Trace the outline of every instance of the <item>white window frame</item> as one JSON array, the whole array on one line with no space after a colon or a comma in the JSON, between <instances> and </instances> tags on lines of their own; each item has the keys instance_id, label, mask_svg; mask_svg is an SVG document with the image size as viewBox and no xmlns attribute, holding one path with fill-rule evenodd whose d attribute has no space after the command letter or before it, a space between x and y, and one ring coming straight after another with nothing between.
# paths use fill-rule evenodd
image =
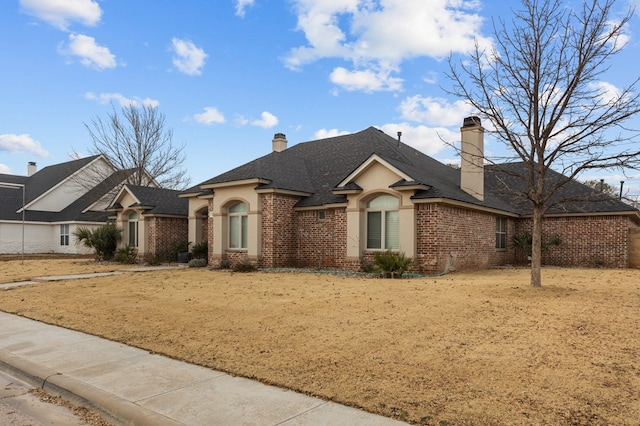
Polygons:
<instances>
[{"instance_id":1,"label":"white window frame","mask_svg":"<svg viewBox=\"0 0 640 426\"><path fill-rule=\"evenodd\" d=\"M228 238L227 245L230 250L246 250L248 247L248 205L243 202L237 202L228 207Z\"/></svg>"},{"instance_id":2,"label":"white window frame","mask_svg":"<svg viewBox=\"0 0 640 426\"><path fill-rule=\"evenodd\" d=\"M63 246L69 246L69 235L70 237L69 229L69 224L61 224L60 227L60 245Z\"/></svg>"},{"instance_id":3,"label":"white window frame","mask_svg":"<svg viewBox=\"0 0 640 426\"><path fill-rule=\"evenodd\" d=\"M507 249L507 237L508 219L505 217L496 217L496 239L495 248L501 250Z\"/></svg>"},{"instance_id":4,"label":"white window frame","mask_svg":"<svg viewBox=\"0 0 640 426\"><path fill-rule=\"evenodd\" d=\"M129 246L137 248L139 243L139 221L138 217L139 217L137 212L133 212L129 214L128 223L128 244Z\"/></svg>"},{"instance_id":5,"label":"white window frame","mask_svg":"<svg viewBox=\"0 0 640 426\"><path fill-rule=\"evenodd\" d=\"M365 245L367 250L386 250L399 251L400 230L399 215L399 199L389 194L383 194L370 199L366 204L365 215L366 219L365 228ZM379 222L380 246L378 247L370 245L370 217L374 213L380 213L380 218ZM395 231L395 243L389 239L388 221L394 219L390 216L395 216L397 229ZM384 205L385 201L393 201L394 206ZM371 204L383 204L378 206Z\"/></svg>"}]
</instances>

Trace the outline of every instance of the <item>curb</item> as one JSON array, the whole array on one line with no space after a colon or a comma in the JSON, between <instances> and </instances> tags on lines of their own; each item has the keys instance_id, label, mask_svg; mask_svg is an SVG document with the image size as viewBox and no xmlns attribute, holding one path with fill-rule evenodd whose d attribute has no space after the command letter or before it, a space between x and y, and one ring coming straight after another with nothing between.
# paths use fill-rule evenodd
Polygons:
<instances>
[{"instance_id":1,"label":"curb","mask_svg":"<svg viewBox=\"0 0 640 426\"><path fill-rule=\"evenodd\" d=\"M49 393L61 397L78 405L86 407L99 413L109 422L119 426L149 425L166 426L184 426L184 424L114 395L32 362L4 350L0 349L0 370L24 381L32 386L40 388Z\"/></svg>"}]
</instances>

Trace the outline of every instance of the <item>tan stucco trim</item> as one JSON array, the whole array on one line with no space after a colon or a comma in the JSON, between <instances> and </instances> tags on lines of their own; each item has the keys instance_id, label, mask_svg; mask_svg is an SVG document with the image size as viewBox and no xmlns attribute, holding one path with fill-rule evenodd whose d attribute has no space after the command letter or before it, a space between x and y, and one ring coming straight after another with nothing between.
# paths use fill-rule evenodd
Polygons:
<instances>
[{"instance_id":1,"label":"tan stucco trim","mask_svg":"<svg viewBox=\"0 0 640 426\"><path fill-rule=\"evenodd\" d=\"M332 204L326 204L318 206L299 207L295 208L294 207L294 211L304 211L323 210L335 208L346 208L348 204L349 203L334 203Z\"/></svg>"},{"instance_id":2,"label":"tan stucco trim","mask_svg":"<svg viewBox=\"0 0 640 426\"><path fill-rule=\"evenodd\" d=\"M362 192L362 189L334 189L331 191L333 194L340 195L348 195L357 194Z\"/></svg>"},{"instance_id":3,"label":"tan stucco trim","mask_svg":"<svg viewBox=\"0 0 640 426\"><path fill-rule=\"evenodd\" d=\"M387 168L391 171L407 181L415 180L405 173L395 167L377 155L373 154L355 170L336 186L339 187L343 186L354 180L371 166L375 162L380 164Z\"/></svg>"},{"instance_id":4,"label":"tan stucco trim","mask_svg":"<svg viewBox=\"0 0 640 426\"><path fill-rule=\"evenodd\" d=\"M142 216L143 216L147 218L156 217L163 218L181 218L185 219L189 217L186 215L182 215L162 214L145 214L143 211Z\"/></svg>"},{"instance_id":5,"label":"tan stucco trim","mask_svg":"<svg viewBox=\"0 0 640 426\"><path fill-rule=\"evenodd\" d=\"M401 192L407 191L426 190L431 189L431 186L422 184L417 184L413 185L405 185L391 186L392 189Z\"/></svg>"},{"instance_id":6,"label":"tan stucco trim","mask_svg":"<svg viewBox=\"0 0 640 426\"><path fill-rule=\"evenodd\" d=\"M233 186L240 186L252 184L266 184L271 181L263 179L257 178L253 179L249 179L241 180L216 183L201 185L200 187L204 189L211 189L228 187Z\"/></svg>"},{"instance_id":7,"label":"tan stucco trim","mask_svg":"<svg viewBox=\"0 0 640 426\"><path fill-rule=\"evenodd\" d=\"M265 189L256 189L255 192L259 194L275 193L280 194L298 196L308 196L312 194L313 193L298 191L281 189L271 188L267 188Z\"/></svg>"}]
</instances>

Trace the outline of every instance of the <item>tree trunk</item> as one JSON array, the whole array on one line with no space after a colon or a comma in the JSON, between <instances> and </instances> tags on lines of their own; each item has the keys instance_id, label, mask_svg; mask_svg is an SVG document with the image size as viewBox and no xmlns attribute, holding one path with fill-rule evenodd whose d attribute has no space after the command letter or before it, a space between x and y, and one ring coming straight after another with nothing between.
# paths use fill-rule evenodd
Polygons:
<instances>
[{"instance_id":1,"label":"tree trunk","mask_svg":"<svg viewBox=\"0 0 640 426\"><path fill-rule=\"evenodd\" d=\"M533 223L532 236L531 259L531 287L542 287L541 272L542 242L542 233L543 211L542 207L534 204L533 209Z\"/></svg>"}]
</instances>

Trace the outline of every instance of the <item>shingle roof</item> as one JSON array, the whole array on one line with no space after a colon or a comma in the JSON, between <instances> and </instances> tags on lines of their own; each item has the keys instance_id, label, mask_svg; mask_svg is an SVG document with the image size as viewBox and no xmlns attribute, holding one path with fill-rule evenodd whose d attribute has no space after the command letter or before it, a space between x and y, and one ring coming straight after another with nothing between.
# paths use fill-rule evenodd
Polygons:
<instances>
[{"instance_id":1,"label":"shingle roof","mask_svg":"<svg viewBox=\"0 0 640 426\"><path fill-rule=\"evenodd\" d=\"M487 167L485 175L485 196L482 202L460 189L460 170L449 167L373 127L356 133L297 144L281 152L273 152L199 184L200 187L215 184L252 179L262 179L270 182L259 186L260 190L268 188L303 192L311 194L298 202L296 207L309 207L346 202L346 196L331 192L345 179L372 156L376 155L410 177L412 185L425 185L431 188L417 191L412 198L416 200L441 198L463 202L516 214L528 214L527 205L512 195L513 191L505 192L503 182L508 180L514 189L522 189L522 182L498 167ZM565 203L550 212L618 212L635 210L629 206L617 200L597 194L589 187L574 181L567 185L559 195L570 195L574 201ZM516 174L524 172L523 163L513 163L507 166L510 173ZM350 182L342 188L348 189Z\"/></svg>"},{"instance_id":2,"label":"shingle roof","mask_svg":"<svg viewBox=\"0 0 640 426\"><path fill-rule=\"evenodd\" d=\"M27 209L25 216L27 221L57 222L62 221L105 222L108 216L107 212L84 211L90 206L114 188L113 181L122 182L125 178L129 171L118 171L109 177L59 212L45 211L39 211ZM25 192L26 204L36 199L96 159L98 155L67 162L45 167L31 176L0 175L0 182L20 183L25 185ZM22 194L20 190L0 188L0 220L22 220L22 214L17 212L22 208Z\"/></svg>"},{"instance_id":3,"label":"shingle roof","mask_svg":"<svg viewBox=\"0 0 640 426\"><path fill-rule=\"evenodd\" d=\"M139 200L140 205L151 208L145 211L145 214L170 215L188 216L188 199L178 197L181 191L159 188L126 184L126 186L133 196Z\"/></svg>"}]
</instances>

